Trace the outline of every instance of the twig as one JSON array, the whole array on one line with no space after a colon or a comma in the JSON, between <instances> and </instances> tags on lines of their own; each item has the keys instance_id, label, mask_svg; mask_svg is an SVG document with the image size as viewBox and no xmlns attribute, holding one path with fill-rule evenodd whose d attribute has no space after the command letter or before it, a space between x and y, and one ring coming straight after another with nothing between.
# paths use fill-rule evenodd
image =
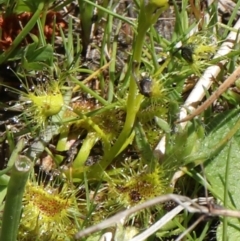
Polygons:
<instances>
[{"instance_id":1,"label":"twig","mask_svg":"<svg viewBox=\"0 0 240 241\"><path fill-rule=\"evenodd\" d=\"M192 109L194 104L197 103L202 100L202 99L205 95L205 90L210 88L212 84L212 78L216 78L219 73L221 69L219 65L213 65L206 69L206 70L188 97L180 111L180 119L178 123L180 122L186 122L188 119L185 121L185 118L190 118L185 116L187 116L187 110ZM235 42L239 42L239 37L237 32L233 31L231 31L228 36L225 42L223 43L214 57L215 58L217 58L225 55L231 52ZM240 20L239 18L234 27L236 30L240 28ZM228 60L224 60L220 62L223 66L227 61ZM184 128L186 124L187 123L183 123L180 125Z\"/></svg>"},{"instance_id":2,"label":"twig","mask_svg":"<svg viewBox=\"0 0 240 241\"><path fill-rule=\"evenodd\" d=\"M169 194L161 196L160 196L150 200L126 210L119 213L111 217L96 225L90 227L86 229L79 232L75 235L76 239L78 239L82 237L90 234L94 232L99 231L108 227L112 226L116 224L121 220L134 213L140 210L150 207L159 203L165 202L169 200L173 200L177 202L178 203L182 201L183 202L193 202L189 198L184 196L173 194Z\"/></svg>"},{"instance_id":3,"label":"twig","mask_svg":"<svg viewBox=\"0 0 240 241\"><path fill-rule=\"evenodd\" d=\"M221 95L238 79L240 78L240 65L219 87L203 104L196 109L190 114L184 118L179 120L175 123L185 122L188 121L192 119L196 116L200 114L206 109Z\"/></svg>"},{"instance_id":4,"label":"twig","mask_svg":"<svg viewBox=\"0 0 240 241\"><path fill-rule=\"evenodd\" d=\"M226 209L216 206L212 205L211 208L199 205L196 203L196 199L192 200L188 197L174 194L169 194L161 196L160 196L150 200L131 208L121 212L111 217L96 225L90 227L77 233L75 236L76 240L90 234L104 229L111 226L115 225L120 222L120 220L124 219L130 215L139 211L143 209L148 208L157 204L172 200L179 204L180 205L188 211L192 213L199 213L204 214L210 216L224 216L235 217L240 218L240 211L234 211Z\"/></svg>"},{"instance_id":5,"label":"twig","mask_svg":"<svg viewBox=\"0 0 240 241\"><path fill-rule=\"evenodd\" d=\"M191 110L195 108L193 107L194 103L199 103L205 95L205 90L210 88L212 84L212 77L216 78L219 73L221 69L218 65L215 65L208 67L188 97L180 111L179 117L180 121L176 123L182 122L181 125L183 129L186 126L187 122L183 122L187 116L187 110ZM232 49L234 45L234 42L239 42L239 36L237 39L237 32L233 31L231 31L228 36L226 41L223 43L214 57L215 58L217 58L225 55L231 52ZM166 136L163 136L161 140L159 142L154 151L154 153L158 156L162 157L164 155L166 146ZM236 30L240 28L240 20L239 18L234 27ZM226 60L222 60L220 65L224 65L226 62Z\"/></svg>"},{"instance_id":6,"label":"twig","mask_svg":"<svg viewBox=\"0 0 240 241\"><path fill-rule=\"evenodd\" d=\"M165 215L159 220L146 230L139 235L136 236L132 239L129 241L140 241L144 240L154 233L162 227L176 216L177 216L177 214L181 212L184 208L184 207L179 205ZM189 202L187 203L185 203L186 206L191 205L191 203ZM196 200L197 202L197 199Z\"/></svg>"}]
</instances>

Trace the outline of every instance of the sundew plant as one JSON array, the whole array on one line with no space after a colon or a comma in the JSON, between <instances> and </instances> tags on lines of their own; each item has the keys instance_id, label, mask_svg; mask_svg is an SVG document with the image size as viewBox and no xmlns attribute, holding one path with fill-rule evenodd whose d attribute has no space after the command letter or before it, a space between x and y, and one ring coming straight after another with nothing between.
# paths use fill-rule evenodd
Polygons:
<instances>
[{"instance_id":1,"label":"sundew plant","mask_svg":"<svg viewBox=\"0 0 240 241\"><path fill-rule=\"evenodd\" d=\"M238 145L239 131L239 74L238 9L240 4L229 0L226 6L223 0L207 4L203 1L137 0L133 1L95 0L57 1L47 0L3 1L1 3L0 24L0 57L1 157L0 184L1 218L0 241L87 240L240 240L238 220L230 217L240 217L237 185L239 178ZM214 65L218 70L217 75L213 70L208 77L209 86L197 84ZM191 102L191 93L199 85L202 96ZM112 219L123 210L130 212L120 218ZM150 200L157 200L161 201L149 204ZM224 214L215 210L225 210ZM194 216L191 212L201 213ZM229 50L223 51L223 46ZM197 109L191 113L193 107Z\"/></svg>"}]
</instances>

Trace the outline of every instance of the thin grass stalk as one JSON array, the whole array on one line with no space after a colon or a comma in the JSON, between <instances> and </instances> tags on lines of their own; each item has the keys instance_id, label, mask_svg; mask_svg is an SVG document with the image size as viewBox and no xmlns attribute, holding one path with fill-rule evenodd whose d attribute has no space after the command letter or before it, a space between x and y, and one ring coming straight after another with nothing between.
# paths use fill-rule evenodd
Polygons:
<instances>
[{"instance_id":1,"label":"thin grass stalk","mask_svg":"<svg viewBox=\"0 0 240 241\"><path fill-rule=\"evenodd\" d=\"M85 92L88 93L101 103L102 105L107 106L108 104L108 102L99 95L96 93L97 92L86 86L82 81L80 81L73 76L70 76L71 81L76 84ZM74 92L76 89L75 87Z\"/></svg>"},{"instance_id":2,"label":"thin grass stalk","mask_svg":"<svg viewBox=\"0 0 240 241\"><path fill-rule=\"evenodd\" d=\"M43 28L44 28L40 19L37 20L37 21L39 36L39 43L38 41L39 47L45 46L47 45L45 36Z\"/></svg>"},{"instance_id":3,"label":"thin grass stalk","mask_svg":"<svg viewBox=\"0 0 240 241\"><path fill-rule=\"evenodd\" d=\"M225 173L225 177L224 182L225 180L224 191L224 207L227 207L228 205L229 186L228 184L229 184L228 180L229 174L229 170L231 158L231 154L232 146L231 142L229 142L229 146L228 151L226 164ZM222 239L223 241L227 241L228 239L227 233L228 225L228 217L224 217L223 220L223 228Z\"/></svg>"},{"instance_id":4,"label":"thin grass stalk","mask_svg":"<svg viewBox=\"0 0 240 241\"><path fill-rule=\"evenodd\" d=\"M68 25L68 34L67 51L67 58L68 66L69 66L73 65L74 57L75 54L74 51L73 34L73 27L72 18L69 18Z\"/></svg>"},{"instance_id":5,"label":"thin grass stalk","mask_svg":"<svg viewBox=\"0 0 240 241\"><path fill-rule=\"evenodd\" d=\"M108 101L110 104L113 100L114 94L114 89L115 75L116 67L115 69L116 64L117 46L117 36L118 36L121 24L120 22L119 24L116 31L114 40L111 53L111 61L109 69L110 73L110 80L108 88ZM109 16L109 20L113 21L112 16ZM110 30L109 31L110 33Z\"/></svg>"},{"instance_id":6,"label":"thin grass stalk","mask_svg":"<svg viewBox=\"0 0 240 241\"><path fill-rule=\"evenodd\" d=\"M112 11L97 4L96 3L89 0L80 0L78 1L83 1L89 4L90 5L91 5L104 12L107 14L111 15L116 18L131 25L134 25L134 23L126 18L125 16L120 16L122 15L117 14Z\"/></svg>"}]
</instances>

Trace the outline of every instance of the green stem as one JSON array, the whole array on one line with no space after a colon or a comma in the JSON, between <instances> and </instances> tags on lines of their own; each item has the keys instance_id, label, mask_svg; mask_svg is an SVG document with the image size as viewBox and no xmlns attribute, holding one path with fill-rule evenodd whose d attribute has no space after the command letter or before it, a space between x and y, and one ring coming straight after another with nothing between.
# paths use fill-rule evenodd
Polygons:
<instances>
[{"instance_id":1,"label":"green stem","mask_svg":"<svg viewBox=\"0 0 240 241\"><path fill-rule=\"evenodd\" d=\"M44 46L46 45L46 41L44 32L44 28L46 23L46 19L48 11L48 10L50 7L50 2L48 1L44 1L45 4L44 5L42 12L41 19L38 20L39 37L39 48L40 46ZM55 25L54 26L55 28Z\"/></svg>"},{"instance_id":2,"label":"green stem","mask_svg":"<svg viewBox=\"0 0 240 241\"><path fill-rule=\"evenodd\" d=\"M119 136L117 140L109 152L105 152L103 158L98 165L96 165L90 170L89 175L90 179L92 177L100 176L107 167L112 161L115 156L119 154L119 152L122 148L125 142L127 142L132 132L136 116L140 107L141 102L143 98L142 94L138 94L138 90L136 82L135 77L139 75L139 68L141 60L142 51L144 43L146 33L149 28L157 19L157 15L160 15L160 11L152 16L151 13L152 11L154 13L156 9L152 6L147 5L147 12L146 7L144 1L141 2L141 7L139 15L138 24L137 35L135 38L135 42L133 50L133 58L132 62L133 68L134 73L132 73L130 81L129 92L127 102L127 111L126 120L122 131Z\"/></svg>"},{"instance_id":3,"label":"green stem","mask_svg":"<svg viewBox=\"0 0 240 241\"><path fill-rule=\"evenodd\" d=\"M110 104L113 100L114 95L115 77L116 68L115 70L116 63L117 47L117 37L119 33L121 25L121 23L118 24L117 29L114 35L114 41L112 46L111 61L109 68L110 74L110 79L108 89L108 101ZM111 32L112 26L113 17L111 16L109 16L108 27L108 29L109 37Z\"/></svg>"},{"instance_id":4,"label":"green stem","mask_svg":"<svg viewBox=\"0 0 240 241\"><path fill-rule=\"evenodd\" d=\"M88 132L87 136L84 140L82 144L81 148L78 153L77 156L74 161L73 165L73 169L78 168L80 168L84 166L86 161L89 156L91 150L95 144L99 139L99 137L97 133L93 132Z\"/></svg>"},{"instance_id":5,"label":"green stem","mask_svg":"<svg viewBox=\"0 0 240 241\"><path fill-rule=\"evenodd\" d=\"M58 142L56 148L57 151L64 151L66 150L67 144L69 133L69 129L70 128L66 127L64 128L63 128L59 134L59 137ZM55 158L56 163L59 164L63 161L64 157L60 155L56 155Z\"/></svg>"},{"instance_id":6,"label":"green stem","mask_svg":"<svg viewBox=\"0 0 240 241\"><path fill-rule=\"evenodd\" d=\"M0 241L16 241L17 239L18 230L19 224L22 208L22 199L26 183L27 182L30 170L31 170L32 164L31 160L25 156L19 156L16 160L14 165L11 171L11 177L8 186L5 205L4 208L2 222Z\"/></svg>"},{"instance_id":7,"label":"green stem","mask_svg":"<svg viewBox=\"0 0 240 241\"><path fill-rule=\"evenodd\" d=\"M44 28L46 21L47 13L50 6L50 1L43 1L45 2L42 13L41 20L41 24L42 28Z\"/></svg>"},{"instance_id":8,"label":"green stem","mask_svg":"<svg viewBox=\"0 0 240 241\"><path fill-rule=\"evenodd\" d=\"M129 93L127 101L127 114L125 123L122 131L118 139L108 154L108 158L110 162L114 158L116 154L129 136L132 130L137 112L138 112L143 96L138 94L138 89L133 75L132 75L130 80ZM138 76L139 70L139 64L137 64L141 62L141 56L146 32L148 28L149 27L145 27L144 26L142 30L139 23L138 30L138 34L136 37L133 56L133 64L136 63L136 68L134 68L134 75Z\"/></svg>"},{"instance_id":9,"label":"green stem","mask_svg":"<svg viewBox=\"0 0 240 241\"><path fill-rule=\"evenodd\" d=\"M80 18L81 22L82 36L83 54L85 55L87 51L87 48L91 40L90 37L92 26L93 23L92 20L94 8L94 6L86 3L85 1L79 0L78 1L78 2L80 9ZM94 0L93 2L95 2Z\"/></svg>"},{"instance_id":10,"label":"green stem","mask_svg":"<svg viewBox=\"0 0 240 241\"><path fill-rule=\"evenodd\" d=\"M86 116L79 111L75 111L77 110L73 111L75 113L81 118L86 121L86 122L95 132L96 133L100 136L102 140L104 145L104 149L107 150L109 150L110 146L110 144L106 134L103 131L91 118Z\"/></svg>"},{"instance_id":11,"label":"green stem","mask_svg":"<svg viewBox=\"0 0 240 241\"><path fill-rule=\"evenodd\" d=\"M226 165L225 173L225 177L224 182L225 180L224 191L224 202L223 200L224 207L228 207L228 203L229 189L229 168L231 156L232 144L233 143L229 142L229 146L228 151ZM222 239L223 241L227 241L228 240L227 233L228 221L228 217L223 217L223 234Z\"/></svg>"},{"instance_id":12,"label":"green stem","mask_svg":"<svg viewBox=\"0 0 240 241\"><path fill-rule=\"evenodd\" d=\"M17 158L19 154L22 150L23 149L25 144L26 144L24 138L23 138L19 140L14 149L8 162L7 167L12 167L14 165L15 161Z\"/></svg>"},{"instance_id":13,"label":"green stem","mask_svg":"<svg viewBox=\"0 0 240 241\"><path fill-rule=\"evenodd\" d=\"M37 20L37 21L39 36L38 46L40 47L42 46L46 46L46 41L44 31L43 26L40 19Z\"/></svg>"}]
</instances>

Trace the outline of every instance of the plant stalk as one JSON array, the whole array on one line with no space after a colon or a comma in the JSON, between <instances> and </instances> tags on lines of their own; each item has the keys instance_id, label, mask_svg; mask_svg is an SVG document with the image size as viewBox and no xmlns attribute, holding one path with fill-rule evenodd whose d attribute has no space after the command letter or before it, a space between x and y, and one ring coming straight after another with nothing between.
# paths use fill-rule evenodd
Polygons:
<instances>
[{"instance_id":1,"label":"plant stalk","mask_svg":"<svg viewBox=\"0 0 240 241\"><path fill-rule=\"evenodd\" d=\"M6 200L3 213L2 224L1 230L0 241L16 241L17 239L18 230L19 224L22 208L22 199L24 192L25 186L27 182L30 170L31 170L32 164L31 160L25 156L18 156L13 167L11 171L11 177L8 186L7 191Z\"/></svg>"},{"instance_id":2,"label":"plant stalk","mask_svg":"<svg viewBox=\"0 0 240 241\"><path fill-rule=\"evenodd\" d=\"M140 11L138 21L137 35L135 37L135 42L133 48L132 68L133 72L130 79L129 92L127 102L127 111L126 120L123 129L115 143L109 151L110 152L105 152L103 158L98 165L94 166L89 173L89 177L96 177L97 172L97 176L101 176L102 173L112 161L116 156L122 148L125 142L127 142L133 130L135 119L140 107L143 97L141 94L138 94L138 88L136 82L135 76L139 76L139 67L141 62L141 58L145 37L147 31L156 21L159 16L168 4L162 8L151 3L151 0L146 6L145 1L141 1ZM166 0L162 2L167 2Z\"/></svg>"}]
</instances>

